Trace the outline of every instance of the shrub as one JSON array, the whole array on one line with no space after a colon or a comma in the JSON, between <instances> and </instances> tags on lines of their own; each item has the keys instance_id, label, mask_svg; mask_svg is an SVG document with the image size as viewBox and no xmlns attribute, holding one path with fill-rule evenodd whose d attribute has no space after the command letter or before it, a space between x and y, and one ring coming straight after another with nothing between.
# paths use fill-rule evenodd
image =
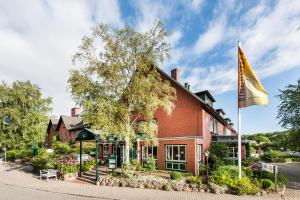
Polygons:
<instances>
[{"instance_id":1,"label":"shrub","mask_svg":"<svg viewBox=\"0 0 300 200\"><path fill-rule=\"evenodd\" d=\"M195 184L202 183L202 177L198 176L189 176L187 179L187 183Z\"/></svg>"},{"instance_id":2,"label":"shrub","mask_svg":"<svg viewBox=\"0 0 300 200\"><path fill-rule=\"evenodd\" d=\"M8 150L6 153L6 159L9 161L16 161L14 160L18 159L19 155L19 152L16 150Z\"/></svg>"},{"instance_id":3,"label":"shrub","mask_svg":"<svg viewBox=\"0 0 300 200\"><path fill-rule=\"evenodd\" d=\"M282 185L284 184L285 186L288 182L287 178L281 174L279 173L278 172L277 177L278 185ZM269 172L263 171L262 174L262 178L264 179L268 179L272 180L273 184L275 182L274 178L274 174Z\"/></svg>"},{"instance_id":4,"label":"shrub","mask_svg":"<svg viewBox=\"0 0 300 200\"><path fill-rule=\"evenodd\" d=\"M68 154L72 151L71 150L70 146L66 143L58 143L54 145L53 146L53 147L55 154L60 154L60 155L64 154Z\"/></svg>"},{"instance_id":5,"label":"shrub","mask_svg":"<svg viewBox=\"0 0 300 200\"><path fill-rule=\"evenodd\" d=\"M69 156L64 156L62 159L57 162L58 166L58 168L59 172L63 174L76 173L78 170L78 162L75 160L71 158L73 157Z\"/></svg>"},{"instance_id":6,"label":"shrub","mask_svg":"<svg viewBox=\"0 0 300 200\"><path fill-rule=\"evenodd\" d=\"M238 178L239 172L238 167L234 166L222 166L217 169L218 170L213 171L211 177L211 181L219 185L226 186L230 189L233 194L241 195L244 194L253 194L258 193L259 189L256 182L252 182L250 178L248 177L243 177L240 179Z\"/></svg>"},{"instance_id":7,"label":"shrub","mask_svg":"<svg viewBox=\"0 0 300 200\"><path fill-rule=\"evenodd\" d=\"M274 183L269 179L261 179L261 185L263 189L270 189L274 187Z\"/></svg>"},{"instance_id":8,"label":"shrub","mask_svg":"<svg viewBox=\"0 0 300 200\"><path fill-rule=\"evenodd\" d=\"M171 191L172 190L172 186L168 181L163 187L163 189L167 191Z\"/></svg>"},{"instance_id":9,"label":"shrub","mask_svg":"<svg viewBox=\"0 0 300 200\"><path fill-rule=\"evenodd\" d=\"M181 180L182 178L182 174L181 173L176 171L172 171L170 174L171 181L172 180Z\"/></svg>"},{"instance_id":10,"label":"shrub","mask_svg":"<svg viewBox=\"0 0 300 200\"><path fill-rule=\"evenodd\" d=\"M232 185L229 185L229 187L234 194L240 195L249 194L253 195L257 193L259 190L259 188L254 184L251 181L248 177L242 177L241 179L235 178Z\"/></svg>"},{"instance_id":11,"label":"shrub","mask_svg":"<svg viewBox=\"0 0 300 200\"><path fill-rule=\"evenodd\" d=\"M152 157L148 157L145 162L144 165L144 167L146 171L151 173L155 171L156 167L156 162Z\"/></svg>"},{"instance_id":12,"label":"shrub","mask_svg":"<svg viewBox=\"0 0 300 200\"><path fill-rule=\"evenodd\" d=\"M88 171L94 168L96 164L96 162L94 158L91 158L82 162L82 170L85 171L83 172Z\"/></svg>"},{"instance_id":13,"label":"shrub","mask_svg":"<svg viewBox=\"0 0 300 200\"><path fill-rule=\"evenodd\" d=\"M139 171L143 168L142 167L139 161L135 159L131 161L131 163L134 171L135 170Z\"/></svg>"},{"instance_id":14,"label":"shrub","mask_svg":"<svg viewBox=\"0 0 300 200\"><path fill-rule=\"evenodd\" d=\"M38 149L38 154L37 156L32 158L31 160L32 164L35 168L39 170L44 169L56 169L57 167L57 159L54 154L48 154L45 149L41 148L42 149Z\"/></svg>"}]
</instances>

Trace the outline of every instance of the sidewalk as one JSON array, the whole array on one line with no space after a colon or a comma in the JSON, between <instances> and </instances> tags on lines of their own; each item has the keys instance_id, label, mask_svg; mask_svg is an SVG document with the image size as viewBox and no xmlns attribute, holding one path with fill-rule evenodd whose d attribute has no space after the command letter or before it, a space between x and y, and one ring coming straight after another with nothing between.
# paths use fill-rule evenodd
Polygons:
<instances>
[{"instance_id":1,"label":"sidewalk","mask_svg":"<svg viewBox=\"0 0 300 200\"><path fill-rule=\"evenodd\" d=\"M270 199L274 200L278 199L282 199L279 195L261 196L238 196L226 194L224 195L218 195L209 193L191 192L161 191L162 190L140 189L126 188L120 187L98 186L89 184L85 184L73 183L61 181L49 180L49 182L43 180L39 180L37 176L30 173L31 167L20 165L13 163L4 163L0 160L0 185L14 186L17 190L19 188L43 191L59 194L65 194L84 197L98 198L105 199L120 199L137 200L142 199L146 200L155 199L155 200L162 199L166 200L170 199L175 200L189 199L194 200L204 199L213 200L223 200L256 199ZM287 199L300 199L295 197L295 198L290 197Z\"/></svg>"}]
</instances>

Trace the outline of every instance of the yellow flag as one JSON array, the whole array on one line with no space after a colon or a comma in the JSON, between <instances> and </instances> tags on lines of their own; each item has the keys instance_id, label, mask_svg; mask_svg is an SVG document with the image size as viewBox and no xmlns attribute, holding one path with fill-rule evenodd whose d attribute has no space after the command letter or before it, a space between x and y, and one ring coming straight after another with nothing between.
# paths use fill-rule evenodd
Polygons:
<instances>
[{"instance_id":1,"label":"yellow flag","mask_svg":"<svg viewBox=\"0 0 300 200\"><path fill-rule=\"evenodd\" d=\"M238 101L238 106L239 108L246 107L253 105L268 105L268 95L264 88L258 79L251 67L244 53L240 47L238 47Z\"/></svg>"}]
</instances>

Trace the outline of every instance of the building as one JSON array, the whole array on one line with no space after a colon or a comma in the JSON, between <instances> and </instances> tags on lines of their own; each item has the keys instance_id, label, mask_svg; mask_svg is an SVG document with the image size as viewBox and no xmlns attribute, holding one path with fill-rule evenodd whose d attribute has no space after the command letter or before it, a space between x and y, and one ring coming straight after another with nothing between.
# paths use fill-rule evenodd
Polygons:
<instances>
[{"instance_id":1,"label":"building","mask_svg":"<svg viewBox=\"0 0 300 200\"><path fill-rule=\"evenodd\" d=\"M237 160L237 134L233 127L233 124L229 118L225 118L225 112L221 109L215 109L214 104L215 100L208 90L194 93L190 90L190 85L186 82L183 86L180 82L180 74L178 69L173 69L170 76L160 69L158 70L163 79L170 81L172 87L176 89L177 98L175 101L175 107L170 117L162 109L158 109L154 117L158 127L158 146L146 146L141 138L138 138L131 151L131 159L136 159L143 162L150 156L157 160L157 169L176 170L198 174L205 159L205 153L213 143L223 143L227 144L229 151L229 159ZM99 148L99 158L103 164L111 154L117 155L119 165L121 165L124 157L124 143L120 142L117 144L106 141L100 143ZM56 130L63 141L68 140L61 135L65 132L71 132L79 129L81 121L79 125L64 129L61 125L65 120L61 117L57 125ZM242 144L242 157L246 158L246 152L245 143ZM68 138L74 140L74 136Z\"/></svg>"},{"instance_id":2,"label":"building","mask_svg":"<svg viewBox=\"0 0 300 200\"><path fill-rule=\"evenodd\" d=\"M75 142L75 138L77 133L83 124L83 122L80 116L80 109L78 108L72 108L71 111L71 116L63 115L62 115L57 119L53 117L50 118L47 129L46 144L47 149L52 147L53 140L55 136L56 141L57 140L63 142L70 141Z\"/></svg>"}]
</instances>

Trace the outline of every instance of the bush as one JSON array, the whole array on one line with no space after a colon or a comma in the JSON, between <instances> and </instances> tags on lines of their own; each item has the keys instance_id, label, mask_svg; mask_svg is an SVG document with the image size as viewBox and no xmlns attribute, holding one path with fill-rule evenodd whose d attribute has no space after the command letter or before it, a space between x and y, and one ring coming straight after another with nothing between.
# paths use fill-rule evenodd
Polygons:
<instances>
[{"instance_id":1,"label":"bush","mask_svg":"<svg viewBox=\"0 0 300 200\"><path fill-rule=\"evenodd\" d=\"M269 179L261 179L261 184L262 188L266 190L267 189L272 189L274 187L274 183Z\"/></svg>"},{"instance_id":2,"label":"bush","mask_svg":"<svg viewBox=\"0 0 300 200\"><path fill-rule=\"evenodd\" d=\"M171 191L172 190L172 186L168 181L163 187L163 189L167 191Z\"/></svg>"},{"instance_id":3,"label":"bush","mask_svg":"<svg viewBox=\"0 0 300 200\"><path fill-rule=\"evenodd\" d=\"M238 178L239 172L238 167L234 166L222 166L217 169L218 170L213 171L211 177L211 181L219 185L223 186L227 186L233 194L241 195L246 194L256 194L259 190L259 189L256 182L252 182L250 178L248 177L243 177L240 179Z\"/></svg>"},{"instance_id":4,"label":"bush","mask_svg":"<svg viewBox=\"0 0 300 200\"><path fill-rule=\"evenodd\" d=\"M83 172L88 171L94 168L96 164L96 162L94 158L91 158L82 162L82 170L85 171Z\"/></svg>"},{"instance_id":5,"label":"bush","mask_svg":"<svg viewBox=\"0 0 300 200\"><path fill-rule=\"evenodd\" d=\"M277 179L278 185L286 185L288 182L287 178L281 174L279 172L277 175ZM274 178L274 174L269 172L263 171L262 174L262 178L265 179L270 179L273 183L275 182Z\"/></svg>"},{"instance_id":6,"label":"bush","mask_svg":"<svg viewBox=\"0 0 300 200\"><path fill-rule=\"evenodd\" d=\"M42 149L38 149L38 154L37 156L32 158L31 160L32 164L35 168L36 169L40 170L43 169L56 169L57 167L57 159L54 154L48 154L45 149L41 148Z\"/></svg>"},{"instance_id":7,"label":"bush","mask_svg":"<svg viewBox=\"0 0 300 200\"><path fill-rule=\"evenodd\" d=\"M133 169L134 170L139 171L143 168L142 167L139 161L135 159L131 161L131 162Z\"/></svg>"},{"instance_id":8,"label":"bush","mask_svg":"<svg viewBox=\"0 0 300 200\"><path fill-rule=\"evenodd\" d=\"M65 174L74 173L78 172L78 162L71 157L72 156L64 156L62 159L57 162L58 166L58 168L59 172L65 175Z\"/></svg>"},{"instance_id":9,"label":"bush","mask_svg":"<svg viewBox=\"0 0 300 200\"><path fill-rule=\"evenodd\" d=\"M254 184L251 181L248 177L243 177L240 179L234 179L233 183L234 184L228 185L231 190L234 193L232 194L242 195L249 194L253 195L257 193L259 190L259 188Z\"/></svg>"},{"instance_id":10,"label":"bush","mask_svg":"<svg viewBox=\"0 0 300 200\"><path fill-rule=\"evenodd\" d=\"M55 154L60 154L60 155L64 154L68 154L71 153L72 150L70 146L66 143L58 143L54 145L53 146L53 147Z\"/></svg>"},{"instance_id":11,"label":"bush","mask_svg":"<svg viewBox=\"0 0 300 200\"><path fill-rule=\"evenodd\" d=\"M170 174L171 181L172 180L181 180L182 178L182 174L181 173L176 171L172 171Z\"/></svg>"},{"instance_id":12,"label":"bush","mask_svg":"<svg viewBox=\"0 0 300 200\"><path fill-rule=\"evenodd\" d=\"M145 162L144 165L144 167L146 171L151 173L155 171L156 167L156 162L152 157L148 157Z\"/></svg>"},{"instance_id":13,"label":"bush","mask_svg":"<svg viewBox=\"0 0 300 200\"><path fill-rule=\"evenodd\" d=\"M194 184L202 183L202 177L198 176L189 176L187 179L187 183Z\"/></svg>"},{"instance_id":14,"label":"bush","mask_svg":"<svg viewBox=\"0 0 300 200\"><path fill-rule=\"evenodd\" d=\"M16 150L8 150L6 153L6 159L9 161L16 161L14 160L18 159L19 155L19 152Z\"/></svg>"}]
</instances>

